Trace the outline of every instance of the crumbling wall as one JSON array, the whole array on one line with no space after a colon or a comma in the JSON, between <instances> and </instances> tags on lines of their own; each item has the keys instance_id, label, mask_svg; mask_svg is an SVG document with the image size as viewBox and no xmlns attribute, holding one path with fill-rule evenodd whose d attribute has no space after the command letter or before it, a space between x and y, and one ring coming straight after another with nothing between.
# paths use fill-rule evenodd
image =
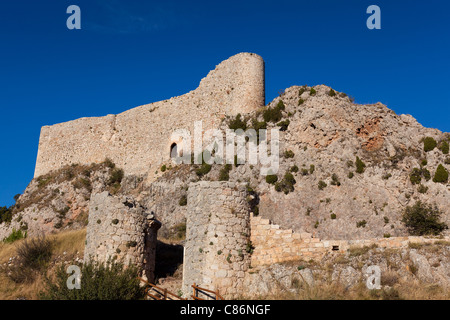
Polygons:
<instances>
[{"instance_id":1,"label":"crumbling wall","mask_svg":"<svg viewBox=\"0 0 450 320\"><path fill-rule=\"evenodd\" d=\"M237 298L242 293L244 276L250 264L250 254L248 249L250 230L250 209L247 199L247 190L245 184L236 184L228 182L211 182L203 181L189 185L188 196L187 230L185 248L183 278L183 294L190 294L192 290L191 285L195 283L200 286L213 290L219 290L220 294L228 298Z\"/></svg>"},{"instance_id":2,"label":"crumbling wall","mask_svg":"<svg viewBox=\"0 0 450 320\"><path fill-rule=\"evenodd\" d=\"M187 129L193 134L195 121L202 121L204 130L217 128L225 116L240 113L247 113L257 109L265 104L264 79L264 62L259 55L248 53L240 53L222 62L202 80L198 88L184 95L166 100L134 108L117 115L109 115L104 117L84 118L51 126L42 126L35 172L35 177L74 163L85 164L97 163L109 158L128 175L141 175L148 174L149 181L154 181L155 172L163 162L170 161L171 134L177 129Z\"/></svg>"},{"instance_id":3,"label":"crumbling wall","mask_svg":"<svg viewBox=\"0 0 450 320\"><path fill-rule=\"evenodd\" d=\"M85 261L92 261L106 262L110 259L116 258L122 261L126 265L136 265L143 270L142 275L150 281L154 281L155 259L156 251L157 231L161 225L151 214L146 213L146 210L129 197L124 197L120 198L112 196L107 192L92 195L89 209L90 211L87 229L86 244L84 256Z\"/></svg>"},{"instance_id":4,"label":"crumbling wall","mask_svg":"<svg viewBox=\"0 0 450 320\"><path fill-rule=\"evenodd\" d=\"M254 251L251 257L251 266L256 267L291 261L302 260L317 260L323 257L327 252L344 253L351 248L355 248L376 245L379 247L396 249L408 247L409 243L433 243L437 241L449 241L450 237L436 238L437 239L414 236L406 237L378 238L355 240L323 240L314 237L309 233L296 233L289 229L281 229L279 225L272 224L269 219L264 219L260 217L256 217L251 214L251 240L254 247Z\"/></svg>"}]
</instances>

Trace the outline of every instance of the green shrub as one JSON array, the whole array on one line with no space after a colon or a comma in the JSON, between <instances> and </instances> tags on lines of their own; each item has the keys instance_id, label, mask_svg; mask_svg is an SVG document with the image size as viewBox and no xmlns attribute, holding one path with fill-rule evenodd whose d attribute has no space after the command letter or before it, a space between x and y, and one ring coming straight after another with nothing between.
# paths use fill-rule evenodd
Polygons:
<instances>
[{"instance_id":1,"label":"green shrub","mask_svg":"<svg viewBox=\"0 0 450 320\"><path fill-rule=\"evenodd\" d=\"M283 192L286 194L287 194L294 191L294 186L296 183L296 181L294 177L291 172L286 172L282 180L279 182L275 184L275 190L278 192Z\"/></svg>"},{"instance_id":2,"label":"green shrub","mask_svg":"<svg viewBox=\"0 0 450 320\"><path fill-rule=\"evenodd\" d=\"M140 288L140 280L138 279L139 271L135 265L124 267L123 263L114 261L108 261L107 263L89 262L81 266L81 288L72 290L67 288L68 275L66 272L65 265L61 265L56 272L56 278L54 282L47 278L44 290L40 293L39 298L46 300L136 300L144 298L144 287Z\"/></svg>"},{"instance_id":3,"label":"green shrub","mask_svg":"<svg viewBox=\"0 0 450 320\"><path fill-rule=\"evenodd\" d=\"M265 122L279 122L282 118L282 111L285 110L285 106L282 100L280 100L275 108L267 108L263 113L263 117Z\"/></svg>"},{"instance_id":4,"label":"green shrub","mask_svg":"<svg viewBox=\"0 0 450 320\"><path fill-rule=\"evenodd\" d=\"M313 174L315 170L315 167L312 163L310 166L309 173L312 174Z\"/></svg>"},{"instance_id":5,"label":"green shrub","mask_svg":"<svg viewBox=\"0 0 450 320\"><path fill-rule=\"evenodd\" d=\"M308 175L309 171L307 169L303 168L301 172L302 175L304 176Z\"/></svg>"},{"instance_id":6,"label":"green shrub","mask_svg":"<svg viewBox=\"0 0 450 320\"><path fill-rule=\"evenodd\" d=\"M115 164L114 163L111 159L107 158L106 158L103 163L106 167L113 169L115 168Z\"/></svg>"},{"instance_id":7,"label":"green shrub","mask_svg":"<svg viewBox=\"0 0 450 320\"><path fill-rule=\"evenodd\" d=\"M425 179L427 181L429 181L431 178L431 173L425 168L423 168L421 169L422 175Z\"/></svg>"},{"instance_id":8,"label":"green shrub","mask_svg":"<svg viewBox=\"0 0 450 320\"><path fill-rule=\"evenodd\" d=\"M418 188L418 192L423 194L427 192L429 188L421 184L420 184Z\"/></svg>"},{"instance_id":9,"label":"green shrub","mask_svg":"<svg viewBox=\"0 0 450 320\"><path fill-rule=\"evenodd\" d=\"M413 168L412 172L410 174L410 180L412 184L419 184L421 182L422 176L422 171L418 168Z\"/></svg>"},{"instance_id":10,"label":"green shrub","mask_svg":"<svg viewBox=\"0 0 450 320\"><path fill-rule=\"evenodd\" d=\"M361 228L359 227L365 228L365 227L367 223L367 221L365 220L361 220L363 221L358 221L356 224L357 228Z\"/></svg>"},{"instance_id":11,"label":"green shrub","mask_svg":"<svg viewBox=\"0 0 450 320\"><path fill-rule=\"evenodd\" d=\"M294 152L290 150L286 150L284 153L284 157L287 158L293 158L295 156Z\"/></svg>"},{"instance_id":12,"label":"green shrub","mask_svg":"<svg viewBox=\"0 0 450 320\"><path fill-rule=\"evenodd\" d=\"M297 165L295 165L291 167L290 170L291 172L296 173L300 170L299 169Z\"/></svg>"},{"instance_id":13,"label":"green shrub","mask_svg":"<svg viewBox=\"0 0 450 320\"><path fill-rule=\"evenodd\" d=\"M382 177L384 180L388 180L391 176L392 178L392 174L389 173L382 176Z\"/></svg>"},{"instance_id":14,"label":"green shrub","mask_svg":"<svg viewBox=\"0 0 450 320\"><path fill-rule=\"evenodd\" d=\"M245 131L247 129L247 125L246 122L241 119L241 114L237 114L235 118L230 121L229 125L229 129L234 130L236 130L241 129Z\"/></svg>"},{"instance_id":15,"label":"green shrub","mask_svg":"<svg viewBox=\"0 0 450 320\"><path fill-rule=\"evenodd\" d=\"M8 243L12 243L18 240L26 238L27 234L26 231L24 234L21 229L17 230L14 227L10 235L2 240L4 241L2 242Z\"/></svg>"},{"instance_id":16,"label":"green shrub","mask_svg":"<svg viewBox=\"0 0 450 320\"><path fill-rule=\"evenodd\" d=\"M439 221L441 213L436 206L433 206L425 204L418 200L413 207L408 206L405 210L403 214L402 221L405 225L411 235L418 236L429 235L433 235L437 236L444 230L448 229L448 226L444 223Z\"/></svg>"},{"instance_id":17,"label":"green shrub","mask_svg":"<svg viewBox=\"0 0 450 320\"><path fill-rule=\"evenodd\" d=\"M298 106L302 105L305 101L301 98L298 100Z\"/></svg>"},{"instance_id":18,"label":"green shrub","mask_svg":"<svg viewBox=\"0 0 450 320\"><path fill-rule=\"evenodd\" d=\"M162 171L160 172L165 172L167 169L166 165L162 165L160 169Z\"/></svg>"},{"instance_id":19,"label":"green shrub","mask_svg":"<svg viewBox=\"0 0 450 320\"><path fill-rule=\"evenodd\" d=\"M124 176L124 171L121 169L116 168L112 170L108 183L110 185L119 184L121 183Z\"/></svg>"},{"instance_id":20,"label":"green shrub","mask_svg":"<svg viewBox=\"0 0 450 320\"><path fill-rule=\"evenodd\" d=\"M179 203L179 205L182 206L186 206L187 204L187 197L188 196L184 195L180 198Z\"/></svg>"},{"instance_id":21,"label":"green shrub","mask_svg":"<svg viewBox=\"0 0 450 320\"><path fill-rule=\"evenodd\" d=\"M426 166L428 164L427 159L422 159L421 161L421 165L424 166Z\"/></svg>"},{"instance_id":22,"label":"green shrub","mask_svg":"<svg viewBox=\"0 0 450 320\"><path fill-rule=\"evenodd\" d=\"M285 131L287 130L290 123L290 121L289 120L285 120L280 122L276 125L280 127L279 131L280 130L281 131Z\"/></svg>"},{"instance_id":23,"label":"green shrub","mask_svg":"<svg viewBox=\"0 0 450 320\"><path fill-rule=\"evenodd\" d=\"M197 176L201 177L207 174L211 171L212 166L206 163L203 163L196 171Z\"/></svg>"},{"instance_id":24,"label":"green shrub","mask_svg":"<svg viewBox=\"0 0 450 320\"><path fill-rule=\"evenodd\" d=\"M433 181L437 183L446 183L448 180L449 174L448 172L442 164L440 164L437 168L437 169L434 176Z\"/></svg>"},{"instance_id":25,"label":"green shrub","mask_svg":"<svg viewBox=\"0 0 450 320\"><path fill-rule=\"evenodd\" d=\"M220 170L219 175L219 181L229 181L229 173L232 169L232 165L231 164L227 164Z\"/></svg>"},{"instance_id":26,"label":"green shrub","mask_svg":"<svg viewBox=\"0 0 450 320\"><path fill-rule=\"evenodd\" d=\"M306 90L306 86L302 86L299 91L299 98Z\"/></svg>"},{"instance_id":27,"label":"green shrub","mask_svg":"<svg viewBox=\"0 0 450 320\"><path fill-rule=\"evenodd\" d=\"M317 92L315 92L317 91L313 88L310 89L310 94L311 96L315 96Z\"/></svg>"},{"instance_id":28,"label":"green shrub","mask_svg":"<svg viewBox=\"0 0 450 320\"><path fill-rule=\"evenodd\" d=\"M355 161L356 167L356 172L360 174L362 174L365 170L366 165L365 164L357 155L356 159L356 163Z\"/></svg>"},{"instance_id":29,"label":"green shrub","mask_svg":"<svg viewBox=\"0 0 450 320\"><path fill-rule=\"evenodd\" d=\"M350 179L352 179L354 177L354 173L353 172L349 172L348 177Z\"/></svg>"},{"instance_id":30,"label":"green shrub","mask_svg":"<svg viewBox=\"0 0 450 320\"><path fill-rule=\"evenodd\" d=\"M330 216L332 220L336 219L337 218L336 214L332 213Z\"/></svg>"},{"instance_id":31,"label":"green shrub","mask_svg":"<svg viewBox=\"0 0 450 320\"><path fill-rule=\"evenodd\" d=\"M4 206L6 207L0 207L0 224L4 222L8 222L8 223L12 221L13 213L14 206L8 207Z\"/></svg>"},{"instance_id":32,"label":"green shrub","mask_svg":"<svg viewBox=\"0 0 450 320\"><path fill-rule=\"evenodd\" d=\"M327 185L324 181L320 180L318 184L318 185L319 190L323 190L326 186L327 188Z\"/></svg>"},{"instance_id":33,"label":"green shrub","mask_svg":"<svg viewBox=\"0 0 450 320\"><path fill-rule=\"evenodd\" d=\"M336 96L336 92L332 89L330 89L330 91L328 93L329 96L332 97Z\"/></svg>"},{"instance_id":34,"label":"green shrub","mask_svg":"<svg viewBox=\"0 0 450 320\"><path fill-rule=\"evenodd\" d=\"M449 152L449 145L447 141L442 141L439 146L439 148L443 154L448 154Z\"/></svg>"},{"instance_id":35,"label":"green shrub","mask_svg":"<svg viewBox=\"0 0 450 320\"><path fill-rule=\"evenodd\" d=\"M448 165L450 164L450 157L448 157L446 158L444 163Z\"/></svg>"},{"instance_id":36,"label":"green shrub","mask_svg":"<svg viewBox=\"0 0 450 320\"><path fill-rule=\"evenodd\" d=\"M425 153L426 152L432 151L435 147L436 149L437 144L436 140L431 137L427 137L423 139L424 149Z\"/></svg>"},{"instance_id":37,"label":"green shrub","mask_svg":"<svg viewBox=\"0 0 450 320\"><path fill-rule=\"evenodd\" d=\"M275 184L278 180L278 179L277 175L267 175L266 178L266 182L270 184Z\"/></svg>"},{"instance_id":38,"label":"green shrub","mask_svg":"<svg viewBox=\"0 0 450 320\"><path fill-rule=\"evenodd\" d=\"M340 186L341 184L338 177L335 173L333 173L332 178L331 185Z\"/></svg>"}]
</instances>

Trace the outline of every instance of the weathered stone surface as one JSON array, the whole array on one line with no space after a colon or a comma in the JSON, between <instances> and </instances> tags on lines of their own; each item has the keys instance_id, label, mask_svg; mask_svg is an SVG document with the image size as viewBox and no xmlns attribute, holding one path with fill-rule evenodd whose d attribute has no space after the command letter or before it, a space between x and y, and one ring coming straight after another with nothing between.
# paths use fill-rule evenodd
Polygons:
<instances>
[{"instance_id":1,"label":"weathered stone surface","mask_svg":"<svg viewBox=\"0 0 450 320\"><path fill-rule=\"evenodd\" d=\"M187 231L185 245L183 281L183 293L189 295L191 291L191 285L195 283L200 286L214 290L219 290L222 295L228 298L238 298L238 292L243 291L243 280L250 263L250 256L248 249L250 230L250 206L246 200L247 194L246 185L226 182L211 182L203 181L190 185L188 190ZM220 200L217 195L229 194L224 199ZM229 232L222 232L229 229Z\"/></svg>"},{"instance_id":2,"label":"weathered stone surface","mask_svg":"<svg viewBox=\"0 0 450 320\"><path fill-rule=\"evenodd\" d=\"M157 231L161 226L160 222L152 218L150 214L131 197L116 197L112 196L107 192L103 192L92 196L90 203L90 212L86 238L86 243L84 255L84 261L88 261L92 260L102 262L106 262L112 259L117 259L127 265L132 264L136 265L143 270L143 276L150 281L154 280L155 257L156 251Z\"/></svg>"}]
</instances>

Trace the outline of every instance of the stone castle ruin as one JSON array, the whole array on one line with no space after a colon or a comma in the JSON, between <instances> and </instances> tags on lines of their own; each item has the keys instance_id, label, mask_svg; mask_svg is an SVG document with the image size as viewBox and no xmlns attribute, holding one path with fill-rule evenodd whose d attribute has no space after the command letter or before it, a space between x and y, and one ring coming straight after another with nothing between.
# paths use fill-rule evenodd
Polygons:
<instances>
[{"instance_id":1,"label":"stone castle ruin","mask_svg":"<svg viewBox=\"0 0 450 320\"><path fill-rule=\"evenodd\" d=\"M171 134L178 129L187 129L193 132L194 121L203 121L203 131L217 128L225 116L249 113L265 105L265 92L264 61L259 55L248 53L240 53L221 63L202 80L198 88L184 95L163 101L141 106L116 115L94 118L84 118L56 125L42 127L35 172L35 178L65 165L98 163L108 158L124 170L127 175L148 174L150 181L154 179L154 172L163 163L169 161L176 142L171 141Z\"/></svg>"},{"instance_id":2,"label":"stone castle ruin","mask_svg":"<svg viewBox=\"0 0 450 320\"><path fill-rule=\"evenodd\" d=\"M193 131L195 121L202 121L204 131L219 128L226 117L254 113L265 106L265 86L264 61L260 56L250 53L240 53L221 63L202 80L198 88L182 96L134 108L117 115L81 119L42 128L35 172L35 178L73 164L88 165L110 159L129 176L144 176L150 192L158 193L149 207L143 207L136 196L118 196L103 192L92 194L89 201L89 213L85 254L85 260L107 261L116 258L141 267L144 276L150 281L154 281L157 234L165 214L171 214L173 210L166 204L159 206L158 202L177 202L179 199L164 199L167 186L158 181L161 165L171 163L171 157L182 152L179 140L173 140L172 133L179 128ZM253 213L252 203L253 195L247 183L240 181L210 181L189 181L186 190L187 205L184 210L186 221L186 234L183 263L183 293L188 293L193 283L215 290L228 298L238 298L245 288L250 271L270 264L301 259L317 259L328 253L341 253L351 246L367 246L375 243L384 248L404 248L411 242L431 242L435 240L416 237L390 237L361 240L343 240L339 232L334 240L323 240L314 232L307 232L302 228L289 229L288 222L294 221L288 214L293 214L286 205L296 200L286 193L285 202L277 201L278 194L264 184L265 193L261 207L268 213L264 218ZM309 120L303 129L295 128L299 135L286 134L286 145L296 146L296 153L328 147L334 154L338 154L333 143L341 141L345 135L355 131L355 139L378 141L375 152L386 144L391 157L395 156L396 150L390 143L381 118L394 119L393 115L377 104L379 115L376 125L364 126L365 121L372 116L368 107L361 112L364 121L349 119L345 112L355 113L349 101L342 99L340 108L330 108L334 114L326 119L319 117L327 112L331 99L326 93L327 87L318 86L318 108L312 100L310 110L291 116ZM278 211L286 212L279 225L272 223L271 218ZM418 131L423 130L407 117L395 119L409 125ZM333 230L345 230L346 219L330 222L338 225ZM301 190L309 196L304 198L321 206L317 197L309 198L310 187ZM342 123L344 130L334 130L328 119ZM240 167L236 169L240 174L253 175L251 168ZM305 209L303 203L295 202L292 208L298 211ZM354 154L349 142L349 151L338 153L353 158ZM297 87L292 95L296 107L299 97ZM286 163L282 171L288 171L292 163L285 159ZM444 186L436 185L437 192L445 193ZM309 207L302 219L309 219ZM369 132L365 135L361 135L361 127ZM312 176L312 168L305 175ZM349 183L348 189L357 189ZM299 92L301 97L310 94ZM357 206L351 203L348 210ZM348 196L341 203L351 200ZM315 186L318 182L309 178ZM370 194L371 190L364 190L365 194ZM323 206L332 201L328 198ZM321 115L313 114L318 109ZM303 139L302 144L294 139ZM369 199L363 198L366 205Z\"/></svg>"}]
</instances>

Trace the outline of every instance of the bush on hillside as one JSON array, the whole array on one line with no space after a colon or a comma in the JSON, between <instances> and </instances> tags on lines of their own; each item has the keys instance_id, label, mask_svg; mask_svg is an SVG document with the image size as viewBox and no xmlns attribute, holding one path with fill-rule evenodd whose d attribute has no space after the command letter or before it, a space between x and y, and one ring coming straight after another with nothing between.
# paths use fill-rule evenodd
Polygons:
<instances>
[{"instance_id":1,"label":"bush on hillside","mask_svg":"<svg viewBox=\"0 0 450 320\"><path fill-rule=\"evenodd\" d=\"M439 151L440 149L443 154L448 154L449 152L449 145L447 141L442 141L439 146Z\"/></svg>"},{"instance_id":2,"label":"bush on hillside","mask_svg":"<svg viewBox=\"0 0 450 320\"><path fill-rule=\"evenodd\" d=\"M140 288L140 281L138 278L139 270L136 266L132 265L124 267L123 263L114 261L108 261L107 263L89 262L81 266L81 288L70 290L67 286L68 276L65 265L60 266L56 273L56 278L54 282L47 278L45 288L40 294L40 298L46 300L135 300L142 299L144 295L144 288Z\"/></svg>"},{"instance_id":3,"label":"bush on hillside","mask_svg":"<svg viewBox=\"0 0 450 320\"><path fill-rule=\"evenodd\" d=\"M445 168L441 163L437 168L437 169L434 176L433 181L437 183L445 183L448 181L449 175L448 171Z\"/></svg>"},{"instance_id":4,"label":"bush on hillside","mask_svg":"<svg viewBox=\"0 0 450 320\"><path fill-rule=\"evenodd\" d=\"M435 147L436 149L437 144L436 140L431 137L427 137L423 139L424 149L425 153L426 152L432 151Z\"/></svg>"},{"instance_id":5,"label":"bush on hillside","mask_svg":"<svg viewBox=\"0 0 450 320\"><path fill-rule=\"evenodd\" d=\"M444 223L439 221L441 213L436 206L433 206L425 204L418 200L413 207L409 206L405 209L402 219L402 221L405 225L411 235L416 236L432 235L436 236L449 227Z\"/></svg>"},{"instance_id":6,"label":"bush on hillside","mask_svg":"<svg viewBox=\"0 0 450 320\"><path fill-rule=\"evenodd\" d=\"M234 130L236 130L241 129L245 131L247 129L247 125L246 122L241 119L241 114L237 114L235 118L230 121L229 125L229 129Z\"/></svg>"},{"instance_id":7,"label":"bush on hillside","mask_svg":"<svg viewBox=\"0 0 450 320\"><path fill-rule=\"evenodd\" d=\"M362 174L365 170L366 165L365 164L359 157L356 157L356 163L355 161L356 167L356 172L360 174Z\"/></svg>"}]
</instances>

